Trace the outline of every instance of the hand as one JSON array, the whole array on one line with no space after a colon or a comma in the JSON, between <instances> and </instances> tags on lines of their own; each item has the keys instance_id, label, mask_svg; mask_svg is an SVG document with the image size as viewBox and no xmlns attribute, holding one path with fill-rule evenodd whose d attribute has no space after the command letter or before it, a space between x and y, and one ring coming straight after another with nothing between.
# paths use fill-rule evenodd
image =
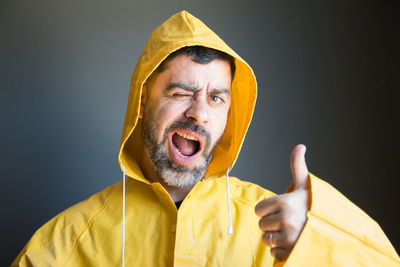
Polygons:
<instances>
[{"instance_id":1,"label":"hand","mask_svg":"<svg viewBox=\"0 0 400 267\"><path fill-rule=\"evenodd\" d=\"M255 208L255 212L258 216L262 217L259 222L260 229L265 232L262 238L264 243L271 248L270 252L273 257L279 260L286 260L293 248L302 230L307 219L306 214L308 210L309 203L308 188L308 172L304 157L306 150L305 145L297 145L293 150L291 154L290 165L294 184L294 188L292 192L265 199L259 202Z\"/></svg>"}]
</instances>

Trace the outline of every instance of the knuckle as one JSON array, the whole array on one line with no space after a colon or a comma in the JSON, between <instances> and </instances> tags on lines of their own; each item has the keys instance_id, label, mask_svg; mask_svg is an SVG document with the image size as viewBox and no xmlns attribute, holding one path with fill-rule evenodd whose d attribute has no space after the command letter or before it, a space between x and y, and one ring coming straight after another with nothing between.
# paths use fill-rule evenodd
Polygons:
<instances>
[{"instance_id":1,"label":"knuckle","mask_svg":"<svg viewBox=\"0 0 400 267\"><path fill-rule=\"evenodd\" d=\"M265 231L268 225L267 218L264 217L260 219L258 225L259 223L259 228L263 231Z\"/></svg>"},{"instance_id":2,"label":"knuckle","mask_svg":"<svg viewBox=\"0 0 400 267\"><path fill-rule=\"evenodd\" d=\"M284 210L292 210L292 205L291 200L290 198L286 198L282 201L281 202L281 208Z\"/></svg>"},{"instance_id":3,"label":"knuckle","mask_svg":"<svg viewBox=\"0 0 400 267\"><path fill-rule=\"evenodd\" d=\"M262 202L260 202L255 206L254 211L255 212L257 216L261 217L261 204L260 203Z\"/></svg>"},{"instance_id":4,"label":"knuckle","mask_svg":"<svg viewBox=\"0 0 400 267\"><path fill-rule=\"evenodd\" d=\"M254 209L255 212L257 216L261 217L265 215L265 211L266 207L268 207L269 203L268 205L268 199L264 199L257 203Z\"/></svg>"},{"instance_id":5,"label":"knuckle","mask_svg":"<svg viewBox=\"0 0 400 267\"><path fill-rule=\"evenodd\" d=\"M283 211L282 211L280 215L280 221L285 224L290 220L291 214L287 213L289 212Z\"/></svg>"},{"instance_id":6,"label":"knuckle","mask_svg":"<svg viewBox=\"0 0 400 267\"><path fill-rule=\"evenodd\" d=\"M288 234L285 232L284 232L279 241L280 241L281 247L287 247L289 243L288 241L289 239Z\"/></svg>"},{"instance_id":7,"label":"knuckle","mask_svg":"<svg viewBox=\"0 0 400 267\"><path fill-rule=\"evenodd\" d=\"M281 220L277 220L275 223L276 228L278 229L282 229L283 226L283 222Z\"/></svg>"},{"instance_id":8,"label":"knuckle","mask_svg":"<svg viewBox=\"0 0 400 267\"><path fill-rule=\"evenodd\" d=\"M275 258L276 258L277 250L276 248L271 248L270 251L271 256Z\"/></svg>"},{"instance_id":9,"label":"knuckle","mask_svg":"<svg viewBox=\"0 0 400 267\"><path fill-rule=\"evenodd\" d=\"M278 200L277 201L276 205L278 206L280 210L284 211L287 210L291 210L291 205L290 201L287 197L283 197Z\"/></svg>"},{"instance_id":10,"label":"knuckle","mask_svg":"<svg viewBox=\"0 0 400 267\"><path fill-rule=\"evenodd\" d=\"M280 207L286 202L284 201L286 201L284 196L278 196L280 197L276 197L274 201L274 204Z\"/></svg>"},{"instance_id":11,"label":"knuckle","mask_svg":"<svg viewBox=\"0 0 400 267\"><path fill-rule=\"evenodd\" d=\"M295 231L297 231L298 226L297 225L297 224L292 221L294 220L289 220L284 222L286 223L281 227L284 229L289 233L291 233Z\"/></svg>"},{"instance_id":12,"label":"knuckle","mask_svg":"<svg viewBox=\"0 0 400 267\"><path fill-rule=\"evenodd\" d=\"M288 212L284 212L283 214L282 212L281 219L281 228L284 229L290 229L292 228L294 223L293 221L293 217L292 215L287 213Z\"/></svg>"},{"instance_id":13,"label":"knuckle","mask_svg":"<svg viewBox=\"0 0 400 267\"><path fill-rule=\"evenodd\" d=\"M286 211L287 212L282 212L281 218L282 224L282 228L287 230L292 231L296 230L299 228L301 224L297 216Z\"/></svg>"},{"instance_id":14,"label":"knuckle","mask_svg":"<svg viewBox=\"0 0 400 267\"><path fill-rule=\"evenodd\" d=\"M264 233L262 237L262 240L265 245L268 245L269 243L269 239L267 233Z\"/></svg>"},{"instance_id":15,"label":"knuckle","mask_svg":"<svg viewBox=\"0 0 400 267\"><path fill-rule=\"evenodd\" d=\"M276 251L275 254L275 258L280 261L283 261L287 259L289 254L288 253L286 250L279 250L281 251Z\"/></svg>"},{"instance_id":16,"label":"knuckle","mask_svg":"<svg viewBox=\"0 0 400 267\"><path fill-rule=\"evenodd\" d=\"M263 230L264 226L263 228L264 223L263 225L263 221L261 218L258 223L259 228L262 230Z\"/></svg>"}]
</instances>

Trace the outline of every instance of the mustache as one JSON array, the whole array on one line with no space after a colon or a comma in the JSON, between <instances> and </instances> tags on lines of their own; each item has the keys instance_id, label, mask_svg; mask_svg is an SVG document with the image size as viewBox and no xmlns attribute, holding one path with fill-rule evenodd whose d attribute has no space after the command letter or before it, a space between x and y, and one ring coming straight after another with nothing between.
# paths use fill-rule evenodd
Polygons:
<instances>
[{"instance_id":1,"label":"mustache","mask_svg":"<svg viewBox=\"0 0 400 267\"><path fill-rule=\"evenodd\" d=\"M208 144L211 142L211 137L209 132L201 125L196 124L191 120L186 120L184 121L180 120L182 121L177 121L173 122L165 131L164 136L164 138L166 138L169 131L176 129L182 129L191 131L201 136L206 140Z\"/></svg>"}]
</instances>

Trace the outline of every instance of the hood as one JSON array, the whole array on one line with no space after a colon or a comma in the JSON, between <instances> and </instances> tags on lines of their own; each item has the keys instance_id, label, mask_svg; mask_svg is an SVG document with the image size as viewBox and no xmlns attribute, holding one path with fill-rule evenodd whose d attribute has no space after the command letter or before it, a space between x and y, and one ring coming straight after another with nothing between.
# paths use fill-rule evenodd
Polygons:
<instances>
[{"instance_id":1,"label":"hood","mask_svg":"<svg viewBox=\"0 0 400 267\"><path fill-rule=\"evenodd\" d=\"M230 166L232 168L238 156L253 114L257 91L256 79L250 66L221 39L201 21L186 11L181 11L170 18L154 30L145 46L132 75L129 97L118 157L121 168L125 167L126 175L147 183L150 183L143 175L140 168L143 148L143 141L141 135L141 120L139 116L142 88L146 80L164 59L171 53L185 46L204 46L225 52L235 58L236 72L231 88L231 105L225 131L218 145L215 150L210 164L205 176L206 178L223 175Z\"/></svg>"}]
</instances>

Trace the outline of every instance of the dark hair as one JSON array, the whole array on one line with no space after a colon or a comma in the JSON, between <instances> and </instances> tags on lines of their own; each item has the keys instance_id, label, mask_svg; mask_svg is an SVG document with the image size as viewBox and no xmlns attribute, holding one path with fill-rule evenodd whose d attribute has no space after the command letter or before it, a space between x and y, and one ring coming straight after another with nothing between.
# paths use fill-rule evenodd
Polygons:
<instances>
[{"instance_id":1,"label":"dark hair","mask_svg":"<svg viewBox=\"0 0 400 267\"><path fill-rule=\"evenodd\" d=\"M228 54L221 51L215 49L202 46L188 46L179 49L173 52L165 59L161 63L148 79L149 81L158 74L162 72L166 69L168 62L170 61L179 55L184 54L192 59L195 63L206 64L216 59L225 60L230 64L231 72L231 79L233 80L235 73L236 68L235 63L235 59Z\"/></svg>"}]
</instances>

